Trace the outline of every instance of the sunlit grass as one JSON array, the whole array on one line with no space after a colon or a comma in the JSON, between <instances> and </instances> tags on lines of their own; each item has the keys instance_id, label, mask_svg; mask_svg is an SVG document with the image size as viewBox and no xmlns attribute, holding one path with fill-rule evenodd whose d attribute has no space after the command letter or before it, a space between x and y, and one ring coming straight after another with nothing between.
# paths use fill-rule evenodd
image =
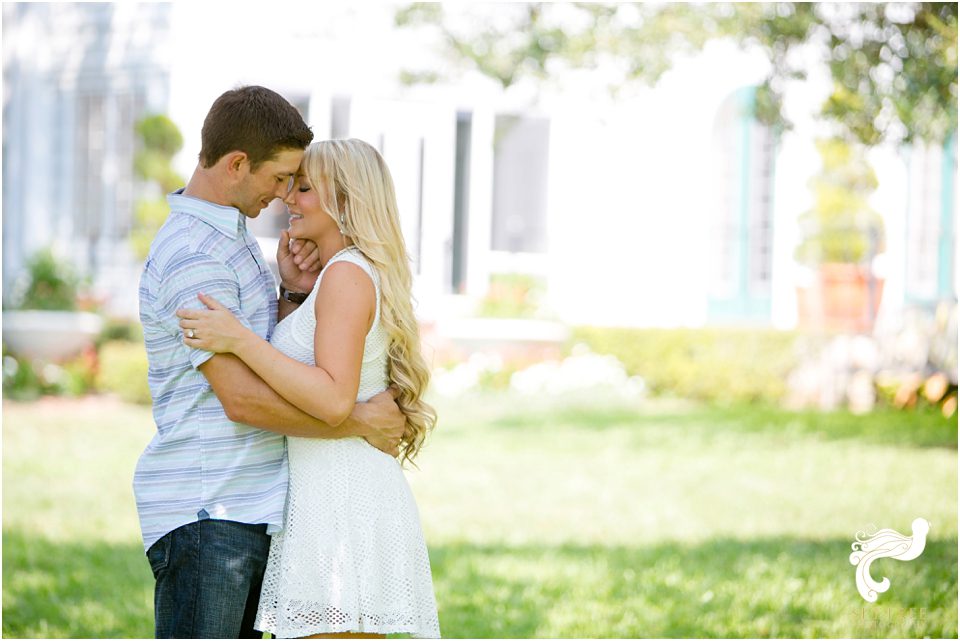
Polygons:
<instances>
[{"instance_id":1,"label":"sunlit grass","mask_svg":"<svg viewBox=\"0 0 960 641\"><path fill-rule=\"evenodd\" d=\"M681 403L629 404L482 397L437 403L443 420L408 477L416 493L431 554L442 629L447 637L957 637L957 425L932 413L880 413L864 417L837 414L791 413L759 408L706 409ZM152 637L152 579L141 547L131 486L134 464L153 431L149 409L98 400L3 405L3 635L10 637ZM911 521L920 515L933 523L925 552L911 563L884 559L874 564L874 577L889 576L892 587L871 606L858 597L848 556L855 532L872 527L891 527L909 535Z\"/></svg>"}]
</instances>

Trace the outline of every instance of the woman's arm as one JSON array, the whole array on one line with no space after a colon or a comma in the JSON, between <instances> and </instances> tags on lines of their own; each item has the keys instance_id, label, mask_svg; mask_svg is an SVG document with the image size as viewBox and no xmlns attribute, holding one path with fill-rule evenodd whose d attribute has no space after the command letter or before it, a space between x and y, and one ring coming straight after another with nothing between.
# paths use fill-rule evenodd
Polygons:
<instances>
[{"instance_id":1,"label":"woman's arm","mask_svg":"<svg viewBox=\"0 0 960 641\"><path fill-rule=\"evenodd\" d=\"M212 298L201 295L201 300L208 306L209 310L180 310L181 327L194 332L196 338L184 337L187 345L216 352L233 352L285 400L306 413L332 426L339 426L350 414L356 402L365 338L375 313L375 289L369 276L358 266L345 262L338 262L328 268L318 290L315 305L317 323L314 338L316 366L307 365L287 356L238 322L225 308Z\"/></svg>"}]
</instances>

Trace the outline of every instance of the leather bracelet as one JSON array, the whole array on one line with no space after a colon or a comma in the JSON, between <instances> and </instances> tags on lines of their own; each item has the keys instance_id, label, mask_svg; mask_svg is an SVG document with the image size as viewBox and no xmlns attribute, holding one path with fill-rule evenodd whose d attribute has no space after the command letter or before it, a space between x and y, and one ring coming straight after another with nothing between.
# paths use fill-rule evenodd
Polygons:
<instances>
[{"instance_id":1,"label":"leather bracelet","mask_svg":"<svg viewBox=\"0 0 960 641\"><path fill-rule=\"evenodd\" d=\"M308 293L296 292L289 291L282 285L280 285L279 290L281 298L291 303L299 305L303 303L308 298Z\"/></svg>"}]
</instances>

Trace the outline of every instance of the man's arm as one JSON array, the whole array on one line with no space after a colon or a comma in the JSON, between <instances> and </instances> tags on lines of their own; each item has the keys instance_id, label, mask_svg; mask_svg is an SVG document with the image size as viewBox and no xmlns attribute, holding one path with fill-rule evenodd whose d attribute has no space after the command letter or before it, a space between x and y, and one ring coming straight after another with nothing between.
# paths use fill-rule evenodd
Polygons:
<instances>
[{"instance_id":1,"label":"man's arm","mask_svg":"<svg viewBox=\"0 0 960 641\"><path fill-rule=\"evenodd\" d=\"M333 427L303 412L282 398L237 357L232 354L215 354L198 368L207 379L230 420L290 436L328 438L362 436L376 448L394 456L398 455L398 444L404 430L405 418L395 403L391 393L385 392L364 403L357 403L351 415L339 426Z\"/></svg>"}]
</instances>

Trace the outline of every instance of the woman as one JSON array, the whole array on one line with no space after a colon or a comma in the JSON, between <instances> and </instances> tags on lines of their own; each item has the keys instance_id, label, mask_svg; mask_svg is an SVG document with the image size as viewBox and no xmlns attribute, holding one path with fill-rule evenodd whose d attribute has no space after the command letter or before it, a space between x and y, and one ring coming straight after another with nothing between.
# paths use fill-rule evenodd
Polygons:
<instances>
[{"instance_id":1,"label":"woman","mask_svg":"<svg viewBox=\"0 0 960 641\"><path fill-rule=\"evenodd\" d=\"M401 444L402 461L412 461L436 420L434 410L421 399L430 375L419 349L418 330L411 303L411 280L391 175L376 149L358 139L315 142L309 147L286 200L290 213L290 237L314 240L320 252L323 270L305 301L278 324L269 344L247 329L214 299L200 295L209 310L179 310L186 345L217 352L232 352L289 402L331 425L339 425L355 405L392 385L398 390L397 401L408 422ZM255 627L281 637L328 636L380 636L389 633L408 633L416 637L440 637L428 557L415 503L397 460L377 450L361 438L317 439L288 437L290 475L284 529L273 538Z\"/></svg>"}]
</instances>

